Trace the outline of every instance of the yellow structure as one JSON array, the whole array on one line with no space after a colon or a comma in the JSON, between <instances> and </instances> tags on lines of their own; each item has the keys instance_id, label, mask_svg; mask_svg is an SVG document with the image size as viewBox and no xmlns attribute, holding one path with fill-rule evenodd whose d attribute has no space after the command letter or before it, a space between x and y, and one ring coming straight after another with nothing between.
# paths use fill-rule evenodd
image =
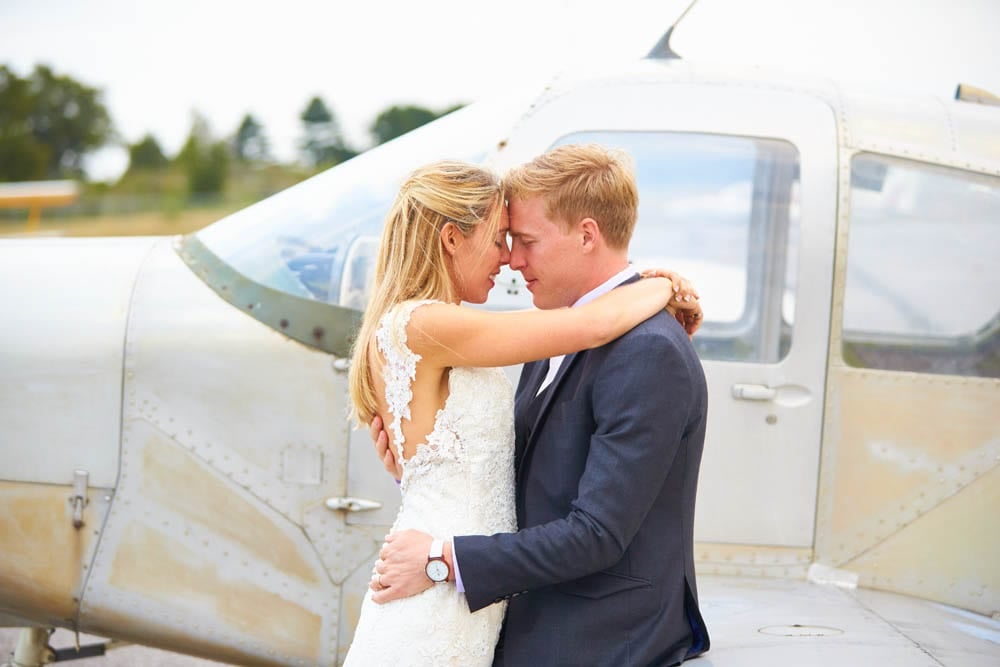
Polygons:
<instances>
[{"instance_id":1,"label":"yellow structure","mask_svg":"<svg viewBox=\"0 0 1000 667\"><path fill-rule=\"evenodd\" d=\"M27 208L29 212L27 226L27 231L32 232L39 230L42 209L46 207L66 206L76 202L79 195L79 187L77 182L72 180L52 180L50 181L31 181L8 183L0 183L0 208Z\"/></svg>"}]
</instances>

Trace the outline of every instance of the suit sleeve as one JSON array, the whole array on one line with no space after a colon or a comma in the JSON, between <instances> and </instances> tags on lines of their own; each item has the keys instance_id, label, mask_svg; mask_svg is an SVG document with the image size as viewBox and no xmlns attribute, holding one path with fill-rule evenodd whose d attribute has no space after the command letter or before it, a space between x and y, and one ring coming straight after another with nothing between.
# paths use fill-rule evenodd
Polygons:
<instances>
[{"instance_id":1,"label":"suit sleeve","mask_svg":"<svg viewBox=\"0 0 1000 667\"><path fill-rule=\"evenodd\" d=\"M589 454L569 516L515 533L456 537L453 543L461 561L467 601L473 611L513 595L536 588L575 579L607 568L620 560L662 488L686 430L693 399L691 372L675 341L658 334L637 332L613 344L596 380L592 399L596 428L589 441Z\"/></svg>"}]
</instances>

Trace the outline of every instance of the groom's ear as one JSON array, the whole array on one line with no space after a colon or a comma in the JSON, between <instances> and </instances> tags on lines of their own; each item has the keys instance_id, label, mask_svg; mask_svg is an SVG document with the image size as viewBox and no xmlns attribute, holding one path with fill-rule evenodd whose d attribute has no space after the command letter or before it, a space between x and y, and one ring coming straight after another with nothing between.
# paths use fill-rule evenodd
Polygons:
<instances>
[{"instance_id":1,"label":"groom's ear","mask_svg":"<svg viewBox=\"0 0 1000 667\"><path fill-rule=\"evenodd\" d=\"M454 255L463 237L459 229L453 223L448 222L441 228L440 236L443 247L446 253L450 256Z\"/></svg>"},{"instance_id":2,"label":"groom's ear","mask_svg":"<svg viewBox=\"0 0 1000 667\"><path fill-rule=\"evenodd\" d=\"M581 248L584 253L588 253L594 250L601 235L599 226L595 219L587 217L582 220L578 223L578 228Z\"/></svg>"}]
</instances>

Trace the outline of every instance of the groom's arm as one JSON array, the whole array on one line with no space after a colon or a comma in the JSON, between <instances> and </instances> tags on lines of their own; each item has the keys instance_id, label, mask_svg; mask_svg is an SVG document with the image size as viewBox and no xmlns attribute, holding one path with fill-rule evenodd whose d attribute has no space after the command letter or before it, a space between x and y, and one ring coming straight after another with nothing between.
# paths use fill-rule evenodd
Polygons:
<instances>
[{"instance_id":1,"label":"groom's arm","mask_svg":"<svg viewBox=\"0 0 1000 667\"><path fill-rule=\"evenodd\" d=\"M594 415L597 427L590 439L588 457L570 513L566 517L512 534L457 537L453 547L462 565L466 597L472 611L517 593L576 579L606 569L620 561L664 485L685 434L692 403L692 376L677 345L659 335L637 332L611 349L594 384Z\"/></svg>"},{"instance_id":2,"label":"groom's arm","mask_svg":"<svg viewBox=\"0 0 1000 667\"><path fill-rule=\"evenodd\" d=\"M564 518L509 534L456 537L454 544L470 609L475 610L517 593L581 577L607 568L620 560L664 484L682 440L691 408L692 374L675 342L654 334L636 332L612 346L595 383L594 415L598 427L590 439L588 457L570 513ZM398 562L391 562L386 569L395 583ZM394 549L406 544L390 544L386 554L395 557ZM404 596L384 591L386 600Z\"/></svg>"}]
</instances>

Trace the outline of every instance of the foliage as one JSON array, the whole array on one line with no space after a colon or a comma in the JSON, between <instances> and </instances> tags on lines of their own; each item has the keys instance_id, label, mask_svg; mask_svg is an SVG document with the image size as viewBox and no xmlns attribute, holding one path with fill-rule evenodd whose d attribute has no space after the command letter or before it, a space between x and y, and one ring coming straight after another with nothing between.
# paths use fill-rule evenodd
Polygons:
<instances>
[{"instance_id":1,"label":"foliage","mask_svg":"<svg viewBox=\"0 0 1000 667\"><path fill-rule=\"evenodd\" d=\"M241 162L259 162L271 160L269 143L263 131L262 125L250 114L246 114L243 119L233 139L233 151L237 160Z\"/></svg>"},{"instance_id":2,"label":"foliage","mask_svg":"<svg viewBox=\"0 0 1000 667\"><path fill-rule=\"evenodd\" d=\"M302 144L308 163L314 167L325 167L335 165L357 155L357 152L348 146L344 139L337 120L320 97L313 97L300 116L304 127L304 139Z\"/></svg>"},{"instance_id":3,"label":"foliage","mask_svg":"<svg viewBox=\"0 0 1000 667\"><path fill-rule=\"evenodd\" d=\"M377 116L370 129L375 145L382 144L421 126L437 118L436 114L432 111L423 107L415 106L391 106L383 111Z\"/></svg>"},{"instance_id":4,"label":"foliage","mask_svg":"<svg viewBox=\"0 0 1000 667\"><path fill-rule=\"evenodd\" d=\"M164 169L169 163L156 139L150 134L146 134L143 139L136 143L129 146L129 171L140 169Z\"/></svg>"},{"instance_id":5,"label":"foliage","mask_svg":"<svg viewBox=\"0 0 1000 667\"><path fill-rule=\"evenodd\" d=\"M189 194L209 194L222 192L225 185L229 164L229 152L226 142L213 140L207 121L195 111L192 121L192 127L187 140L175 160L187 175Z\"/></svg>"},{"instance_id":6,"label":"foliage","mask_svg":"<svg viewBox=\"0 0 1000 667\"><path fill-rule=\"evenodd\" d=\"M48 66L38 65L29 77L22 79L6 66L0 66L0 180L25 180L83 176L83 161L86 154L103 145L113 138L113 129L110 117L101 100L101 92L66 76L58 76Z\"/></svg>"},{"instance_id":7,"label":"foliage","mask_svg":"<svg viewBox=\"0 0 1000 667\"><path fill-rule=\"evenodd\" d=\"M29 119L31 111L31 98L27 81L18 77L5 66L0 66L0 181L9 180L30 180L43 178L48 160L49 150L37 141L32 134Z\"/></svg>"},{"instance_id":8,"label":"foliage","mask_svg":"<svg viewBox=\"0 0 1000 667\"><path fill-rule=\"evenodd\" d=\"M463 107L465 104L457 104L438 112L423 107L410 105L395 105L387 108L380 113L369 128L375 145L385 143L417 128Z\"/></svg>"}]
</instances>

